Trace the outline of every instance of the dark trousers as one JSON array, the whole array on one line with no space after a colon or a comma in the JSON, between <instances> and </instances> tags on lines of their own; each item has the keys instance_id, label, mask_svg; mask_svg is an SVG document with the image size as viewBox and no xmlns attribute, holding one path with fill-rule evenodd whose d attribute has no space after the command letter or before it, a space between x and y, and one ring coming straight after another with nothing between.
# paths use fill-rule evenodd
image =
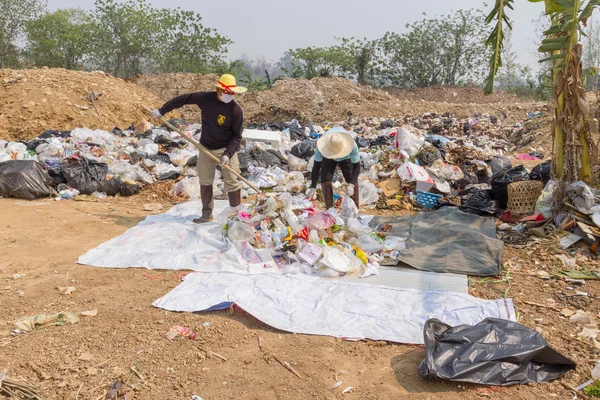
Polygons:
<instances>
[{"instance_id":1,"label":"dark trousers","mask_svg":"<svg viewBox=\"0 0 600 400\"><path fill-rule=\"evenodd\" d=\"M353 178L353 172L354 166L351 160L347 159L339 162L332 159L323 158L321 165L320 176L322 182L332 182L334 175L336 166L339 165L346 183L351 183L356 184L356 182L352 182Z\"/></svg>"}]
</instances>

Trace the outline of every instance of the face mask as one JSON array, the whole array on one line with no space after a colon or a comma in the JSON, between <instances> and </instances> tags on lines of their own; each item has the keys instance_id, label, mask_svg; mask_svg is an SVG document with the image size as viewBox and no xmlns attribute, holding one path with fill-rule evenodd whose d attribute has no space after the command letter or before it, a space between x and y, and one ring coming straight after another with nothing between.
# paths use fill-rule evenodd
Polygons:
<instances>
[{"instance_id":1,"label":"face mask","mask_svg":"<svg viewBox=\"0 0 600 400\"><path fill-rule=\"evenodd\" d=\"M222 93L220 99L223 103L229 103L234 99L234 95L233 95Z\"/></svg>"}]
</instances>

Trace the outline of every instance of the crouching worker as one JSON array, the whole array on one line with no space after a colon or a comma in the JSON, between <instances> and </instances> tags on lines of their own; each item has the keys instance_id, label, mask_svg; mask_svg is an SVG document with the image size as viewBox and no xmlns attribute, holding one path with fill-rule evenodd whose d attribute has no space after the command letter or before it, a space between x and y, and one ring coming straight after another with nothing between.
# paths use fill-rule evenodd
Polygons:
<instances>
[{"instance_id":1,"label":"crouching worker","mask_svg":"<svg viewBox=\"0 0 600 400\"><path fill-rule=\"evenodd\" d=\"M359 202L358 179L360 172L360 157L358 147L351 135L346 132L343 128L332 128L323 135L317 142L317 146L314 156L314 165L311 174L311 186L306 193L309 198L314 198L316 191L317 183L320 177L326 209L329 209L334 206L332 182L336 167L339 165L345 180L348 184L347 191L347 195L353 199L357 207L359 207Z\"/></svg>"},{"instance_id":2,"label":"crouching worker","mask_svg":"<svg viewBox=\"0 0 600 400\"><path fill-rule=\"evenodd\" d=\"M237 86L234 75L225 74L219 79L214 92L198 92L184 95L174 98L152 113L153 118L159 118L173 110L189 104L195 104L201 109L202 129L200 142L211 154L221 160L221 165L227 165L236 172L240 173L239 163L237 153L242 139L243 123L243 112L241 108L234 100L234 94L246 92L246 88ZM194 220L195 223L203 223L212 221L214 204L213 197L213 185L217 162L201 151L198 156L197 171L199 177L202 206L202 214L200 218ZM241 185L236 176L226 168L222 168L224 183L224 188L228 195L230 207L237 207L241 202Z\"/></svg>"}]
</instances>

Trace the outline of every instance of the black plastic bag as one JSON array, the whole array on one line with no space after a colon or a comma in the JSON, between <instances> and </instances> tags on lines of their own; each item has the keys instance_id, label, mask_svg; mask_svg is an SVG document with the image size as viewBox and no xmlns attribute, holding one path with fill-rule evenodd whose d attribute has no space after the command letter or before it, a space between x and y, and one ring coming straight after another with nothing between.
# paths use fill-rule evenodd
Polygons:
<instances>
[{"instance_id":1,"label":"black plastic bag","mask_svg":"<svg viewBox=\"0 0 600 400\"><path fill-rule=\"evenodd\" d=\"M355 140L356 143L359 148L369 148L371 145L371 140L361 136L357 136Z\"/></svg>"},{"instance_id":2,"label":"black plastic bag","mask_svg":"<svg viewBox=\"0 0 600 400\"><path fill-rule=\"evenodd\" d=\"M492 170L492 174L495 174L506 170L511 168L512 166L510 161L511 160L506 157L500 156L493 156L491 160L487 161L488 164Z\"/></svg>"},{"instance_id":3,"label":"black plastic bag","mask_svg":"<svg viewBox=\"0 0 600 400\"><path fill-rule=\"evenodd\" d=\"M83 158L75 162L67 164L63 164L61 167L61 171L70 187L77 189L82 194L90 194L94 192L102 192L105 185L107 172L108 172L108 165L104 163L100 163Z\"/></svg>"},{"instance_id":4,"label":"black plastic bag","mask_svg":"<svg viewBox=\"0 0 600 400\"><path fill-rule=\"evenodd\" d=\"M428 166L432 165L436 161L442 159L440 151L435 147L429 147L423 149L417 156L418 162L419 160L419 165L424 166Z\"/></svg>"},{"instance_id":5,"label":"black plastic bag","mask_svg":"<svg viewBox=\"0 0 600 400\"><path fill-rule=\"evenodd\" d=\"M171 171L169 172L163 173L158 179L158 181L174 180L180 177L181 175L182 174L176 171Z\"/></svg>"},{"instance_id":6,"label":"black plastic bag","mask_svg":"<svg viewBox=\"0 0 600 400\"><path fill-rule=\"evenodd\" d=\"M158 163L171 164L171 161L169 156L165 153L160 153L160 152L157 154L148 156L147 159ZM196 161L198 156L194 156L194 157L190 158L190 160L195 157L196 157ZM193 167L197 164L194 162Z\"/></svg>"},{"instance_id":7,"label":"black plastic bag","mask_svg":"<svg viewBox=\"0 0 600 400\"><path fill-rule=\"evenodd\" d=\"M491 181L492 198L498 202L498 206L502 209L506 209L508 201L508 185L511 183L530 180L529 172L521 165L511 169L499 172L493 175Z\"/></svg>"},{"instance_id":8,"label":"black plastic bag","mask_svg":"<svg viewBox=\"0 0 600 400\"><path fill-rule=\"evenodd\" d=\"M395 121L390 119L383 121L380 125L380 129L382 129L393 128L395 125Z\"/></svg>"},{"instance_id":9,"label":"black plastic bag","mask_svg":"<svg viewBox=\"0 0 600 400\"><path fill-rule=\"evenodd\" d=\"M289 129L290 135L290 139L293 141L298 141L305 140L307 137L304 131L301 129L294 127L290 127Z\"/></svg>"},{"instance_id":10,"label":"black plastic bag","mask_svg":"<svg viewBox=\"0 0 600 400\"><path fill-rule=\"evenodd\" d=\"M460 210L467 213L485 216L486 215L498 216L500 213L496 201L492 199L490 190L475 190L473 193L463 196L460 208Z\"/></svg>"},{"instance_id":11,"label":"black plastic bag","mask_svg":"<svg viewBox=\"0 0 600 400\"><path fill-rule=\"evenodd\" d=\"M305 160L309 160L314 154L316 146L316 140L308 140L297 144L293 146L290 152L294 156Z\"/></svg>"},{"instance_id":12,"label":"black plastic bag","mask_svg":"<svg viewBox=\"0 0 600 400\"><path fill-rule=\"evenodd\" d=\"M576 367L574 362L552 349L539 333L515 322L493 318L487 318L475 326L465 325L452 327L436 319L430 319L425 323L424 336L426 355L419 368L423 378L438 378L455 381L497 386L505 386L532 383L544 383L559 378Z\"/></svg>"},{"instance_id":13,"label":"black plastic bag","mask_svg":"<svg viewBox=\"0 0 600 400\"><path fill-rule=\"evenodd\" d=\"M141 188L138 184L131 184L123 182L119 177L114 177L114 178L106 180L103 191L109 196L114 196L118 194L125 197L134 195L139 193Z\"/></svg>"},{"instance_id":14,"label":"black plastic bag","mask_svg":"<svg viewBox=\"0 0 600 400\"><path fill-rule=\"evenodd\" d=\"M196 167L197 165L198 159L198 155L193 155L195 156L190 157L186 163L186 167Z\"/></svg>"},{"instance_id":15,"label":"black plastic bag","mask_svg":"<svg viewBox=\"0 0 600 400\"><path fill-rule=\"evenodd\" d=\"M237 154L240 166L240 170L245 171L247 171L249 166L249 161L253 159L252 158L248 153L242 152L238 152Z\"/></svg>"},{"instance_id":16,"label":"black plastic bag","mask_svg":"<svg viewBox=\"0 0 600 400\"><path fill-rule=\"evenodd\" d=\"M528 154L532 157L535 157L541 160L542 159L544 158L544 154L539 152L532 152Z\"/></svg>"},{"instance_id":17,"label":"black plastic bag","mask_svg":"<svg viewBox=\"0 0 600 400\"><path fill-rule=\"evenodd\" d=\"M27 149L29 151L35 151L38 146L45 143L48 143L47 140L41 139L34 139L26 143Z\"/></svg>"},{"instance_id":18,"label":"black plastic bag","mask_svg":"<svg viewBox=\"0 0 600 400\"><path fill-rule=\"evenodd\" d=\"M54 193L52 186L52 179L39 162L31 160L10 160L0 163L0 196L5 197L10 197L30 200L47 197Z\"/></svg>"},{"instance_id":19,"label":"black plastic bag","mask_svg":"<svg viewBox=\"0 0 600 400\"><path fill-rule=\"evenodd\" d=\"M546 185L551 178L551 173L552 161L547 161L534 167L530 174L530 179L533 180L542 181Z\"/></svg>"},{"instance_id":20,"label":"black plastic bag","mask_svg":"<svg viewBox=\"0 0 600 400\"><path fill-rule=\"evenodd\" d=\"M71 131L63 131L51 130L47 130L38 136L38 139L49 139L54 137L61 138L67 138L71 136Z\"/></svg>"}]
</instances>

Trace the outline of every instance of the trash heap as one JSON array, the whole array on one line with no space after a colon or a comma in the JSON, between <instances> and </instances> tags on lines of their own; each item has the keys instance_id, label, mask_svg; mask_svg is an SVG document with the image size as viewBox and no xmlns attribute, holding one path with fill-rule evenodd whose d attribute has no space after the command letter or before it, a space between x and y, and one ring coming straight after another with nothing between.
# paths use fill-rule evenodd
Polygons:
<instances>
[{"instance_id":1,"label":"trash heap","mask_svg":"<svg viewBox=\"0 0 600 400\"><path fill-rule=\"evenodd\" d=\"M509 160L501 155L510 147L505 138L520 128L516 125L503 125L498 117L483 114L464 120L457 119L448 114L429 113L419 116L407 116L402 119L368 118L350 118L346 121L319 125L294 120L284 123L247 126L238 156L242 173L263 191L299 193L305 191L312 166L317 139L332 126L343 126L354 137L361 152L361 174L359 180L360 207L388 209L429 209L441 204L450 203L475 212L495 214L504 201L502 197L497 198L493 186L493 175L510 166ZM52 196L62 199L85 195L97 197L136 194L145 186L158 181L176 180L173 190L175 196L199 198L199 187L196 170L197 149L166 128L153 126L144 121L123 131L115 127L112 132L79 128L69 131L47 131L27 142L0 142L0 176L11 177L0 188L0 196L31 199ZM201 125L178 120L170 120L188 135L199 141ZM341 202L345 187L340 171L334 175L335 200ZM221 174L217 173L214 192L218 196L222 189ZM244 190L243 197L254 195L253 190Z\"/></svg>"},{"instance_id":2,"label":"trash heap","mask_svg":"<svg viewBox=\"0 0 600 400\"><path fill-rule=\"evenodd\" d=\"M288 192L277 196L273 195L264 196L252 203L245 203L236 208L228 208L218 218L226 238L236 246L236 250L243 260L256 267L280 269L283 273L296 273L315 274L326 277L333 277L347 275L358 275L364 278L378 273L379 263L384 259L398 260L400 252L407 251L406 238L389 236L369 226L370 217L360 216L357 207L350 197L344 196L340 211L333 208L327 211L321 211L309 200L302 195L293 196Z\"/></svg>"},{"instance_id":3,"label":"trash heap","mask_svg":"<svg viewBox=\"0 0 600 400\"><path fill-rule=\"evenodd\" d=\"M69 131L46 131L30 142L8 142L0 140L0 178L0 196L33 199L51 196L61 199L67 199L82 195L90 195L97 197L120 195L129 196L139 193L141 187L159 181L177 179L183 175L196 175L195 164L196 151L176 134L159 127L153 127L145 121L137 127L132 127L126 130L115 128L112 132L79 128ZM196 134L200 126L191 125L187 126L189 135Z\"/></svg>"}]
</instances>

